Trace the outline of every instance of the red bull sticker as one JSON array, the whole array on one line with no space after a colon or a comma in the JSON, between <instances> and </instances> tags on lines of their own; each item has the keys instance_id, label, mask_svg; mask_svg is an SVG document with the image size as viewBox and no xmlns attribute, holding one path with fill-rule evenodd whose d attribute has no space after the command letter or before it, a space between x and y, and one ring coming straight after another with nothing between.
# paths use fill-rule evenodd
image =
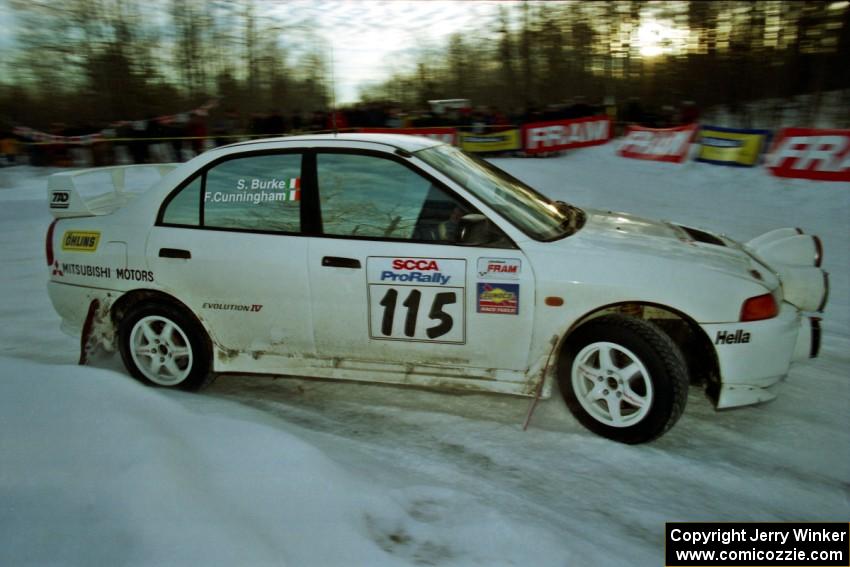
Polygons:
<instances>
[{"instance_id":1,"label":"red bull sticker","mask_svg":"<svg viewBox=\"0 0 850 567\"><path fill-rule=\"evenodd\" d=\"M477 313L489 313L518 315L519 311L519 296L520 284L482 283L477 283Z\"/></svg>"}]
</instances>

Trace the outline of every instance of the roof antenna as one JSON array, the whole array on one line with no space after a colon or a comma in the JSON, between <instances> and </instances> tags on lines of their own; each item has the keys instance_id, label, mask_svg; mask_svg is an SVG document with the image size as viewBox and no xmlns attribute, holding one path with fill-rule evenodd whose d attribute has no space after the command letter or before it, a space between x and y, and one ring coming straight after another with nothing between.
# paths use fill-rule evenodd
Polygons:
<instances>
[{"instance_id":1,"label":"roof antenna","mask_svg":"<svg viewBox=\"0 0 850 567\"><path fill-rule=\"evenodd\" d=\"M334 59L333 42L330 46L331 78L331 117L333 134L336 136L338 134L335 98L335 80Z\"/></svg>"}]
</instances>

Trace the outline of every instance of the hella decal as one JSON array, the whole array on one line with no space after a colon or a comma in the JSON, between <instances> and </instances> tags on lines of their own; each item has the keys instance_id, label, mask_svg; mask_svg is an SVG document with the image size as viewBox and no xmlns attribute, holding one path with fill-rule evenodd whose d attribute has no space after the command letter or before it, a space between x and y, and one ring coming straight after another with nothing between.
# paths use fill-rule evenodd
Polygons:
<instances>
[{"instance_id":1,"label":"hella decal","mask_svg":"<svg viewBox=\"0 0 850 567\"><path fill-rule=\"evenodd\" d=\"M517 259L491 258L479 258L478 263L478 275L480 279L518 279L521 272L521 260Z\"/></svg>"},{"instance_id":2,"label":"hella decal","mask_svg":"<svg viewBox=\"0 0 850 567\"><path fill-rule=\"evenodd\" d=\"M715 344L742 344L749 343L751 334L740 329L739 329L733 332L727 331L718 331L715 340Z\"/></svg>"},{"instance_id":3,"label":"hella decal","mask_svg":"<svg viewBox=\"0 0 850 567\"><path fill-rule=\"evenodd\" d=\"M62 238L62 251L74 251L91 252L96 251L99 242L100 232L76 231L66 231Z\"/></svg>"}]
</instances>

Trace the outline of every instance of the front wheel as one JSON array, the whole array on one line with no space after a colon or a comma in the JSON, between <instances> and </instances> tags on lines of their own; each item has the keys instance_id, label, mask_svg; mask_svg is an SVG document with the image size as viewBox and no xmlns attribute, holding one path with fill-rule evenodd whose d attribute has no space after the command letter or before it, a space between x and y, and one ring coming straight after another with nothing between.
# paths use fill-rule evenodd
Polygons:
<instances>
[{"instance_id":1,"label":"front wheel","mask_svg":"<svg viewBox=\"0 0 850 567\"><path fill-rule=\"evenodd\" d=\"M171 305L152 303L144 303L131 310L121 321L118 329L121 355L125 365L131 374L144 383L155 386L194 390L200 389L212 380L211 365L211 350L204 330L194 319Z\"/></svg>"},{"instance_id":2,"label":"front wheel","mask_svg":"<svg viewBox=\"0 0 850 567\"><path fill-rule=\"evenodd\" d=\"M593 432L614 440L631 444L646 442L656 438L672 427L682 414L686 403L689 381L684 359L678 346L660 329L650 322L621 315L606 315L590 321L575 332L562 352L559 368L559 381L562 394L569 409L582 424Z\"/></svg>"}]
</instances>

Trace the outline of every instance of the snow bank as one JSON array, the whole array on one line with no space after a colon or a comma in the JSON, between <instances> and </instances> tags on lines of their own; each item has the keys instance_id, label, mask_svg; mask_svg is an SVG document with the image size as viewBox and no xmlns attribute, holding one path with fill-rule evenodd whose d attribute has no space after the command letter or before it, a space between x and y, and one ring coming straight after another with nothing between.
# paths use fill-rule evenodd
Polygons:
<instances>
[{"instance_id":1,"label":"snow bank","mask_svg":"<svg viewBox=\"0 0 850 567\"><path fill-rule=\"evenodd\" d=\"M396 565L408 563L475 564L521 563L524 555L551 546L547 556L560 556L553 537L505 520L500 513L448 488L417 486L391 491L371 482L368 475L347 472L319 450L290 433L285 423L269 421L263 415L228 402L151 389L110 371L66 365L47 365L0 357L3 378L0 382L0 453L3 457L0 485L2 491L0 564L159 565Z\"/></svg>"}]
</instances>

